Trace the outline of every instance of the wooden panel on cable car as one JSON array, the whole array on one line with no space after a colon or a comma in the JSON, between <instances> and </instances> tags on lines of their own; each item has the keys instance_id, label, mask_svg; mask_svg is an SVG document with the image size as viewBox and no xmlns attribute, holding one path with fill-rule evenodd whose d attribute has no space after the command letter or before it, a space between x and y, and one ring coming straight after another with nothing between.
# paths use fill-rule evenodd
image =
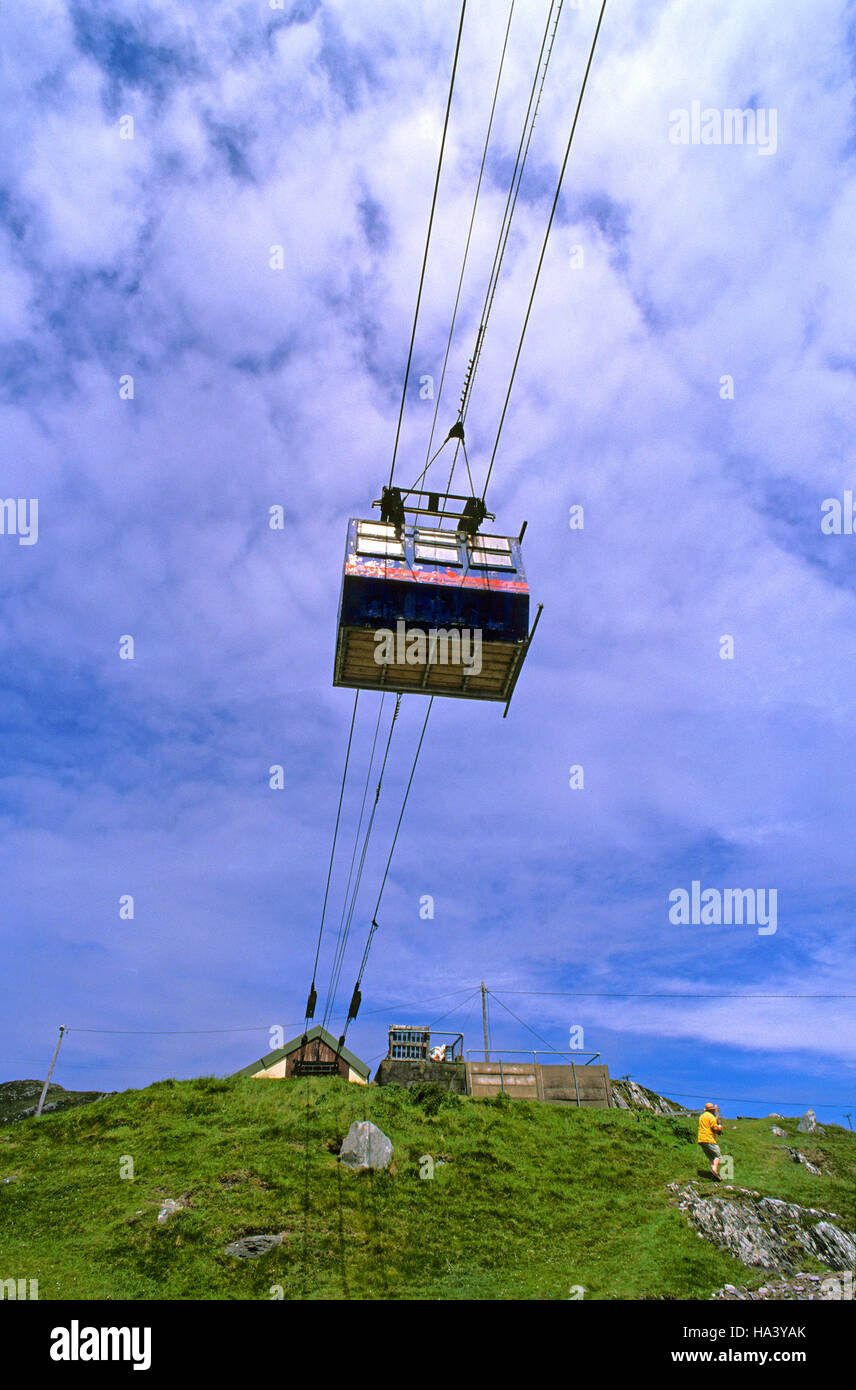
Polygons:
<instances>
[{"instance_id":1,"label":"wooden panel on cable car","mask_svg":"<svg viewBox=\"0 0 856 1390\"><path fill-rule=\"evenodd\" d=\"M413 524L403 526L399 534L392 524L353 518L349 523L338 623L338 632L333 685L505 702L509 701L526 651L529 620L529 596L519 539L490 535L466 536L457 532Z\"/></svg>"}]
</instances>

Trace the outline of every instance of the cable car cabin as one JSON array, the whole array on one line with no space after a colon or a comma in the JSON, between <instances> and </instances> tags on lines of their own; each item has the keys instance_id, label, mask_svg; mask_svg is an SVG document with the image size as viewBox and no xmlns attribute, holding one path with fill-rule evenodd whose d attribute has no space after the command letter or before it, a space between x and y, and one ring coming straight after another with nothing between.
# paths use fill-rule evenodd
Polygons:
<instances>
[{"instance_id":1,"label":"cable car cabin","mask_svg":"<svg viewBox=\"0 0 856 1390\"><path fill-rule=\"evenodd\" d=\"M520 539L403 523L376 522L353 518L349 522L339 614L334 679L335 686L397 692L411 692L509 703L529 642L529 592L522 560Z\"/></svg>"}]
</instances>

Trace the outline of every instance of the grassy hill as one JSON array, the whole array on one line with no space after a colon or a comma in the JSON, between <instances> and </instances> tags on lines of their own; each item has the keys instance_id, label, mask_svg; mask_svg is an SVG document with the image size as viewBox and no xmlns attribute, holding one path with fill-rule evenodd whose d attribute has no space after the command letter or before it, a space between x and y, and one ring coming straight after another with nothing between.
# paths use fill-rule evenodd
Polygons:
<instances>
[{"instance_id":1,"label":"grassy hill","mask_svg":"<svg viewBox=\"0 0 856 1390\"><path fill-rule=\"evenodd\" d=\"M427 1087L423 1095L396 1087L367 1089L332 1079L274 1082L206 1078L184 1082L166 1081L0 1130L0 1278L39 1278L39 1299L268 1299L277 1285L288 1299L567 1299L578 1284L596 1299L705 1299L725 1283L760 1285L764 1278L699 1238L671 1203L666 1183L700 1178L703 1171L692 1119L619 1110L580 1110L534 1103L461 1099ZM796 1120L725 1120L722 1149L735 1157L734 1183L839 1214L856 1230L856 1136L836 1127L796 1139ZM396 1156L386 1172L356 1174L342 1168L335 1154L354 1119L371 1119L393 1140ZM225 1246L244 1234L282 1233L282 1245L248 1262L223 1253ZM789 1159L785 1140L769 1133L775 1122L826 1175L817 1177ZM183 1199L185 1207L159 1224L158 1213L166 1198ZM434 1177L419 1178L422 1155L434 1158Z\"/></svg>"}]
</instances>

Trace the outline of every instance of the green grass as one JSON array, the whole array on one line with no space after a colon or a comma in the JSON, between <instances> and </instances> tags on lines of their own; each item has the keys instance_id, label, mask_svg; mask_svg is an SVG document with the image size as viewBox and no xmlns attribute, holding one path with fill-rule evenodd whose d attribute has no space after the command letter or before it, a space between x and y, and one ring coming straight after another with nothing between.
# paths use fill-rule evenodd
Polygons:
<instances>
[{"instance_id":1,"label":"green grass","mask_svg":"<svg viewBox=\"0 0 856 1390\"><path fill-rule=\"evenodd\" d=\"M367 1089L331 1079L277 1082L204 1078L116 1094L82 1108L16 1124L0 1131L0 1175L17 1179L0 1187L3 1248L0 1278L39 1278L39 1299L268 1299L277 1285L288 1299L568 1299L573 1286L583 1285L588 1299L705 1299L725 1282L760 1284L764 1278L698 1238L670 1201L666 1183L700 1178L706 1167L695 1145L695 1122L634 1112L581 1110L524 1102L461 1100L427 1091L422 1101L397 1087ZM771 1120L726 1121L721 1144L735 1158L734 1184L840 1213L847 1229L856 1229L856 1136L832 1126L821 1139L790 1139L831 1174L817 1178L789 1160L784 1140L770 1134ZM341 1168L335 1150L354 1119L371 1119L394 1141L395 1157L387 1172L356 1174ZM240 1261L223 1253L228 1242L251 1232L283 1232L284 1244L256 1261ZM189 1206L159 1226L156 1216L163 1198L185 1196ZM419 1159L426 1154L452 1160L421 1180ZM134 1180L119 1177L125 1156L134 1160ZM794 1136L796 1120L774 1121Z\"/></svg>"}]
</instances>

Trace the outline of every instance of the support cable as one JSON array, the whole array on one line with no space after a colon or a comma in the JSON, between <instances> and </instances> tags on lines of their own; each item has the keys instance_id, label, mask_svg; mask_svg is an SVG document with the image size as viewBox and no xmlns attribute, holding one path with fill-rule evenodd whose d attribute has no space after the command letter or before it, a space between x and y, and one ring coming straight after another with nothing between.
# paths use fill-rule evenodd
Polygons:
<instances>
[{"instance_id":1,"label":"support cable","mask_svg":"<svg viewBox=\"0 0 856 1390\"><path fill-rule=\"evenodd\" d=\"M460 273L447 341L428 445L426 452L426 472L433 442L446 373L468 257L495 113L514 9L515 0L511 0L508 20L500 60L484 145ZM450 490L451 480L446 492Z\"/></svg>"},{"instance_id":2,"label":"support cable","mask_svg":"<svg viewBox=\"0 0 856 1390\"><path fill-rule=\"evenodd\" d=\"M308 1024L313 1017L317 998L315 982L326 912L342 807L360 690L356 690L340 792L327 877L320 924L312 973L312 982L308 998L304 1023Z\"/></svg>"},{"instance_id":3,"label":"support cable","mask_svg":"<svg viewBox=\"0 0 856 1390\"><path fill-rule=\"evenodd\" d=\"M344 894L331 971L330 981L333 981L341 946L357 854L360 842L360 837L373 767L383 709L386 696L381 694L369 762L366 773L358 821L354 837L354 841L347 881ZM328 1002L322 1021L322 1026L326 1026L329 1015L329 985L328 988Z\"/></svg>"},{"instance_id":4,"label":"support cable","mask_svg":"<svg viewBox=\"0 0 856 1390\"><path fill-rule=\"evenodd\" d=\"M441 142L440 150L422 264L417 297L401 400L388 485L392 486L405 402L422 294L441 171L458 60L466 6L466 0L462 0L462 4Z\"/></svg>"},{"instance_id":5,"label":"support cable","mask_svg":"<svg viewBox=\"0 0 856 1390\"><path fill-rule=\"evenodd\" d=\"M532 82L527 108L508 191L505 208L488 283L475 345L468 367L461 399L459 418L465 421L469 403L469 399L482 351L484 340L510 232L518 195L527 159L533 130L543 90L562 7L563 0L558 0L558 8L553 19L556 0L551 0L550 7ZM549 37L549 46L542 72L541 65ZM554 30L550 38L551 23ZM539 71L541 75L540 86L538 82Z\"/></svg>"},{"instance_id":6,"label":"support cable","mask_svg":"<svg viewBox=\"0 0 856 1390\"><path fill-rule=\"evenodd\" d=\"M510 1009L495 995L493 996L502 1008L537 1039L544 1043L549 1052L554 1052L563 1057L567 1057L570 1062L574 1062L570 1054L555 1048L544 1038L521 1019ZM490 996L492 991L488 990L485 992Z\"/></svg>"},{"instance_id":7,"label":"support cable","mask_svg":"<svg viewBox=\"0 0 856 1390\"><path fill-rule=\"evenodd\" d=\"M344 1045L348 1026L356 1016L361 999L360 988L370 949L378 926L377 917L403 818L433 703L434 696L431 696L413 762L386 865L380 887L362 959L356 981L349 1011L339 1042L338 1053Z\"/></svg>"},{"instance_id":8,"label":"support cable","mask_svg":"<svg viewBox=\"0 0 856 1390\"><path fill-rule=\"evenodd\" d=\"M482 495L484 502L491 474L524 340L552 225L587 83L595 52L607 0L602 0L597 22L577 101L570 133L537 266L529 301L512 370Z\"/></svg>"},{"instance_id":9,"label":"support cable","mask_svg":"<svg viewBox=\"0 0 856 1390\"><path fill-rule=\"evenodd\" d=\"M402 696L398 693L396 700L374 800L366 831L344 932L342 936L338 960L335 964L325 1011L324 1022L333 1009L342 966L366 858L369 843L379 800L395 725L399 711Z\"/></svg>"},{"instance_id":10,"label":"support cable","mask_svg":"<svg viewBox=\"0 0 856 1390\"><path fill-rule=\"evenodd\" d=\"M396 845L413 779L415 773L434 699L432 695L429 703L404 796L389 855L381 883L372 918L372 922L357 979L357 986L360 985L374 935L378 928L377 917Z\"/></svg>"}]
</instances>

